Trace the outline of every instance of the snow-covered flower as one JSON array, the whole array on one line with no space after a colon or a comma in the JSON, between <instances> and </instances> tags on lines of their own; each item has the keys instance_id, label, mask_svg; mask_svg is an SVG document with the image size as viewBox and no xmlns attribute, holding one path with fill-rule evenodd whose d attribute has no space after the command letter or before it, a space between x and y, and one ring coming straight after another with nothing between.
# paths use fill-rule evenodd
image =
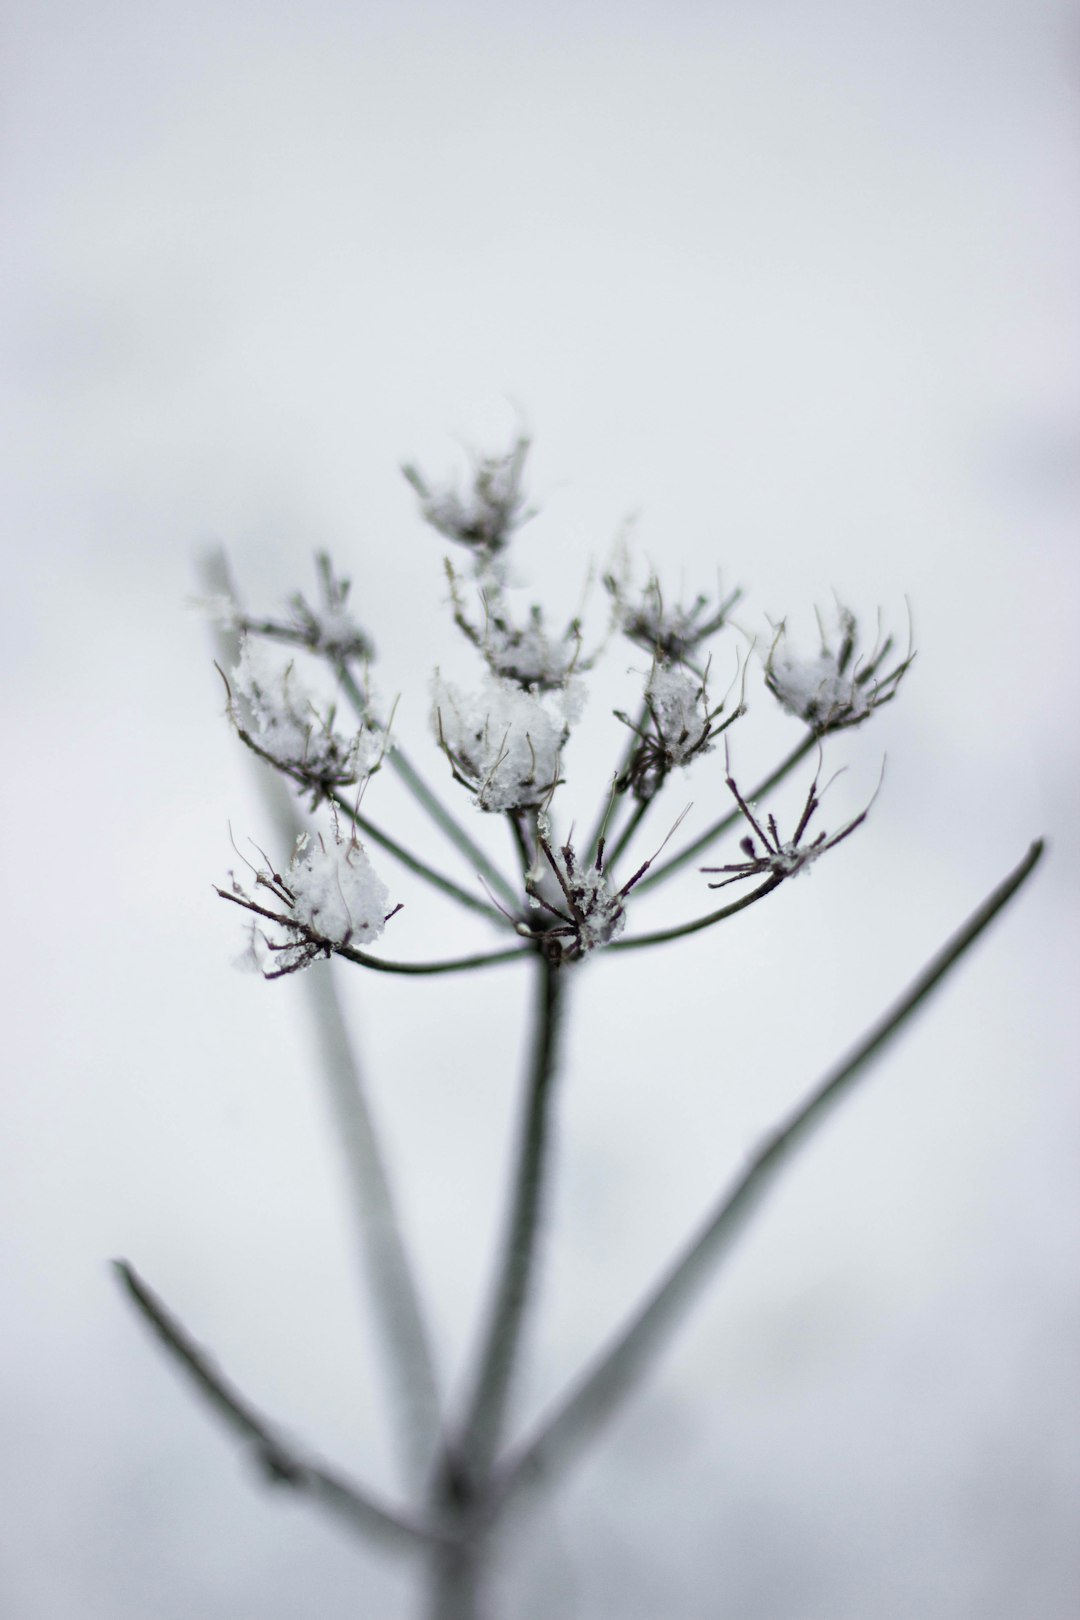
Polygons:
<instances>
[{"instance_id":1,"label":"snow-covered flower","mask_svg":"<svg viewBox=\"0 0 1080 1620\"><path fill-rule=\"evenodd\" d=\"M229 712L238 732L247 745L313 793L313 805L341 787L355 784L378 767L386 747L386 737L367 724L350 737L334 730L335 710L321 711L300 681L293 658L284 656L259 637L245 634L231 683L227 681ZM247 723L236 703L234 692L244 701L251 724Z\"/></svg>"},{"instance_id":2,"label":"snow-covered flower","mask_svg":"<svg viewBox=\"0 0 1080 1620\"><path fill-rule=\"evenodd\" d=\"M352 616L348 606L351 581L336 575L329 554L319 552L315 559L322 601L319 606L312 606L301 592L296 592L288 599L289 615L287 619L268 617L260 618L243 613L231 596L214 597L204 605L219 622L242 633L306 648L338 664L351 660L367 663L375 654L371 638Z\"/></svg>"},{"instance_id":3,"label":"snow-covered flower","mask_svg":"<svg viewBox=\"0 0 1080 1620\"><path fill-rule=\"evenodd\" d=\"M250 895L233 875L230 890L218 889L218 894L239 904L271 925L271 932L253 923L247 963L258 968L268 978L276 978L303 968L338 951L365 947L381 936L385 923L397 908L390 908L388 890L373 868L353 829L344 838L335 818L330 836L300 834L284 877L269 867L253 868L256 893L267 897L266 905Z\"/></svg>"},{"instance_id":4,"label":"snow-covered flower","mask_svg":"<svg viewBox=\"0 0 1080 1620\"><path fill-rule=\"evenodd\" d=\"M745 712L741 702L721 724L717 723L725 705L710 708L705 679L690 670L656 660L645 683L645 723L638 725L622 712L617 716L634 731L639 739L620 787L631 787L639 801L653 798L672 768L686 765L694 758L710 749L715 738Z\"/></svg>"},{"instance_id":5,"label":"snow-covered flower","mask_svg":"<svg viewBox=\"0 0 1080 1620\"><path fill-rule=\"evenodd\" d=\"M714 603L702 592L687 606L665 602L658 578L652 574L641 593L634 592L628 581L629 563L625 560L620 569L608 571L603 581L613 602L617 626L628 639L661 659L675 663L685 662L703 642L722 628L742 593L738 588L726 596L719 594Z\"/></svg>"},{"instance_id":6,"label":"snow-covered flower","mask_svg":"<svg viewBox=\"0 0 1080 1620\"><path fill-rule=\"evenodd\" d=\"M891 700L914 657L913 651L886 673L882 670L895 645L892 635L879 640L866 657L859 656L857 619L850 610L838 604L835 648L819 618L821 649L815 657L799 657L788 648L786 623L779 624L765 663L765 682L786 710L801 719L819 735L861 724L874 709Z\"/></svg>"},{"instance_id":7,"label":"snow-covered flower","mask_svg":"<svg viewBox=\"0 0 1080 1620\"><path fill-rule=\"evenodd\" d=\"M553 838L548 816L542 810L537 818L537 856L533 867L525 876L530 903L548 915L534 927L520 922L519 933L541 940L549 952L560 960L575 960L614 940L625 928L624 898L644 869L618 891L612 890L603 865L604 850L602 841L593 860L583 864L569 841L559 847Z\"/></svg>"},{"instance_id":8,"label":"snow-covered flower","mask_svg":"<svg viewBox=\"0 0 1080 1620\"><path fill-rule=\"evenodd\" d=\"M435 675L433 717L437 738L451 765L455 777L472 792L479 808L486 811L510 811L542 805L559 780L559 755L568 734L570 717L565 699L575 694L545 694L524 688L512 681L489 674L479 692L467 694Z\"/></svg>"},{"instance_id":9,"label":"snow-covered flower","mask_svg":"<svg viewBox=\"0 0 1080 1620\"><path fill-rule=\"evenodd\" d=\"M740 812L753 831L739 840L744 861L700 869L705 873L726 874L708 887L716 889L749 877L761 875L779 882L807 869L812 862L845 839L862 824L869 812L870 805L835 834L819 833L807 842L803 842L811 820L819 807L818 776L814 777L798 822L791 837L786 840L781 838L775 816L771 813L761 822L733 780L729 764L726 781Z\"/></svg>"},{"instance_id":10,"label":"snow-covered flower","mask_svg":"<svg viewBox=\"0 0 1080 1620\"><path fill-rule=\"evenodd\" d=\"M581 657L582 638L580 619L573 618L561 636L553 637L546 631L542 606L532 604L524 624L514 624L504 590L495 587L479 592L484 616L482 624L473 623L466 610L459 580L448 559L446 566L455 623L481 654L493 674L513 681L523 687L551 691L565 688L573 676L590 668L594 659Z\"/></svg>"},{"instance_id":11,"label":"snow-covered flower","mask_svg":"<svg viewBox=\"0 0 1080 1620\"><path fill-rule=\"evenodd\" d=\"M488 574L515 532L534 514L526 507L521 481L530 441L520 436L507 453L475 459L471 487L464 493L449 484L435 489L411 463L403 467L404 476L419 496L421 515L438 533L472 550L478 575Z\"/></svg>"}]
</instances>

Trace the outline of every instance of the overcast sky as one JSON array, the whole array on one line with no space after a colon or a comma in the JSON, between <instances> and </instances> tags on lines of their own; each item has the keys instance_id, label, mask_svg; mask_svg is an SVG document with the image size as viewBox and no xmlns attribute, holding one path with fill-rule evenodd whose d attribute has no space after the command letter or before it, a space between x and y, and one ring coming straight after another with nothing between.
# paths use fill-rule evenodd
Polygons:
<instances>
[{"instance_id":1,"label":"overcast sky","mask_svg":"<svg viewBox=\"0 0 1080 1620\"><path fill-rule=\"evenodd\" d=\"M256 1400L329 1455L391 1492L394 1466L301 981L267 985L231 972L241 932L210 890L234 860L228 835L272 837L268 813L226 722L206 624L190 606L199 550L223 542L251 603L267 610L314 581L310 555L326 547L348 572L409 752L451 790L427 723L431 671L475 669L448 622L439 542L418 523L402 460L442 474L528 430L538 516L521 536L519 578L568 616L625 525L674 593L741 584L749 636L784 616L804 640L833 593L919 647L900 698L829 749L833 826L883 788L860 834L726 934L590 966L577 988L544 1287L521 1408L533 1415L623 1314L761 1132L876 1015L1040 833L1052 847L1032 887L861 1094L805 1153L655 1377L508 1569L509 1613L602 1620L1072 1619L1080 1596L1076 1272L1077 667L1080 350L1077 107L1080 37L1075 7L1046 0L670 4L76 4L39 0L9 9L2 65L4 524L11 573L0 603L8 748L5 1123L0 1135L0 1609L23 1620L410 1615L408 1576L259 1486L119 1302L104 1262L130 1254ZM502 1193L528 986L502 968L486 981L339 980L389 1147L448 1377L466 1354ZM561 791L563 821L591 822L639 664L609 648ZM391 868L393 953L421 958L488 940L485 929ZM798 733L761 691L758 674L734 758L751 778ZM380 777L367 803L449 867L455 857ZM702 878L691 873L640 908L650 928L702 910ZM724 792L717 760L670 795L700 829Z\"/></svg>"}]
</instances>

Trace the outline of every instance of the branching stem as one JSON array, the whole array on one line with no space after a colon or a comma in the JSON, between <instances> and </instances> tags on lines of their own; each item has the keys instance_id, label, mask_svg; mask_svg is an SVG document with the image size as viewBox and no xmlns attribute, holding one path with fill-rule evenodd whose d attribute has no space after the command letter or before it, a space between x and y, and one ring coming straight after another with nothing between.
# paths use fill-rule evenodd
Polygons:
<instances>
[{"instance_id":1,"label":"branching stem","mask_svg":"<svg viewBox=\"0 0 1080 1620\"><path fill-rule=\"evenodd\" d=\"M582 1450L588 1439L617 1411L662 1350L685 1309L702 1288L791 1153L806 1139L905 1025L1026 881L1044 850L1040 840L923 969L897 1003L872 1027L856 1047L832 1069L790 1116L768 1136L747 1167L628 1322L533 1437L517 1449L500 1471L495 1485L503 1500L531 1479L548 1476Z\"/></svg>"}]
</instances>

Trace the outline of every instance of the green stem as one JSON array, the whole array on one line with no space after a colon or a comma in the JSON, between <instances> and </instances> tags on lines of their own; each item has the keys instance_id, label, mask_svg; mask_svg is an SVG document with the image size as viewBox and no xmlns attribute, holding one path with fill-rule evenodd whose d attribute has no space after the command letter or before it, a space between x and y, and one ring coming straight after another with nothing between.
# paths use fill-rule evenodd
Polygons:
<instances>
[{"instance_id":1,"label":"green stem","mask_svg":"<svg viewBox=\"0 0 1080 1620\"><path fill-rule=\"evenodd\" d=\"M340 793L334 793L330 797L337 808L344 813L360 832L391 854L408 869L471 910L481 913L501 926L505 926L506 920L495 907L479 896L471 893L415 856L365 817Z\"/></svg>"},{"instance_id":2,"label":"green stem","mask_svg":"<svg viewBox=\"0 0 1080 1620\"><path fill-rule=\"evenodd\" d=\"M650 799L638 800L631 815L611 850L605 850L604 867L606 871L613 872L618 862L623 855L654 800Z\"/></svg>"},{"instance_id":3,"label":"green stem","mask_svg":"<svg viewBox=\"0 0 1080 1620\"><path fill-rule=\"evenodd\" d=\"M1042 841L1035 842L1022 862L989 896L919 974L902 997L757 1150L750 1163L633 1316L555 1411L505 1464L495 1485L501 1500L529 1480L547 1474L582 1449L586 1441L618 1409L663 1348L684 1310L701 1288L791 1154L850 1090L875 1057L882 1052L1026 881L1044 851Z\"/></svg>"},{"instance_id":4,"label":"green stem","mask_svg":"<svg viewBox=\"0 0 1080 1620\"><path fill-rule=\"evenodd\" d=\"M698 919L663 930L615 941L607 947L608 951L621 951L662 943L693 934L744 910L776 889L784 880L783 875L774 874L758 887L740 899Z\"/></svg>"},{"instance_id":5,"label":"green stem","mask_svg":"<svg viewBox=\"0 0 1080 1620\"><path fill-rule=\"evenodd\" d=\"M636 886L636 893L641 893L688 864L714 841L737 825L741 818L741 810L737 807L712 825L693 842L661 864L653 866ZM775 769L756 786L747 797L751 803L762 798L783 780L819 742L818 736L811 732L785 757Z\"/></svg>"},{"instance_id":6,"label":"green stem","mask_svg":"<svg viewBox=\"0 0 1080 1620\"><path fill-rule=\"evenodd\" d=\"M494 1293L458 1440L451 1450L468 1489L481 1492L502 1433L533 1275L550 1140L550 1105L557 1065L559 1031L565 990L565 971L540 954L537 959L539 981L533 1045L511 1203Z\"/></svg>"}]
</instances>

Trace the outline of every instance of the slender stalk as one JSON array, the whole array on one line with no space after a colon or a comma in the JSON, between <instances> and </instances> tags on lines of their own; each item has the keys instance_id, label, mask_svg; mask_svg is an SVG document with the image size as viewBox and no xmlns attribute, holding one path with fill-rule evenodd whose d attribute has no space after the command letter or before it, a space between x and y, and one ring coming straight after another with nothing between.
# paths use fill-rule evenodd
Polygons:
<instances>
[{"instance_id":1,"label":"slender stalk","mask_svg":"<svg viewBox=\"0 0 1080 1620\"><path fill-rule=\"evenodd\" d=\"M633 760L635 752L640 744L640 733L646 724L649 716L648 703L642 702L635 725L630 726L630 736L614 776L616 784L625 777ZM595 858L601 836L612 812L613 806L610 799L605 804L598 818L596 826L587 844L581 846L587 853L587 859L591 863Z\"/></svg>"},{"instance_id":2,"label":"slender stalk","mask_svg":"<svg viewBox=\"0 0 1080 1620\"><path fill-rule=\"evenodd\" d=\"M715 840L737 825L742 815L737 807L713 824L693 842L661 864L655 865L641 880L637 886L638 894L646 890L689 863ZM751 802L762 798L783 780L798 763L819 744L819 737L811 731L800 742L747 796Z\"/></svg>"},{"instance_id":3,"label":"slender stalk","mask_svg":"<svg viewBox=\"0 0 1080 1620\"><path fill-rule=\"evenodd\" d=\"M134 1306L227 1426L252 1447L255 1458L269 1479L307 1495L366 1534L395 1545L413 1546L438 1540L438 1533L399 1509L386 1505L364 1488L306 1456L284 1437L230 1382L128 1261L113 1261L116 1274Z\"/></svg>"},{"instance_id":4,"label":"slender stalk","mask_svg":"<svg viewBox=\"0 0 1080 1620\"><path fill-rule=\"evenodd\" d=\"M480 913L502 926L507 922L495 907L478 895L474 895L409 851L367 818L341 793L335 792L330 797L335 806L346 815L352 824L368 838L391 854L408 869L467 908Z\"/></svg>"},{"instance_id":5,"label":"slender stalk","mask_svg":"<svg viewBox=\"0 0 1080 1620\"><path fill-rule=\"evenodd\" d=\"M514 1177L512 1200L488 1318L454 1455L468 1487L474 1488L485 1479L501 1437L534 1270L536 1246L547 1170L550 1135L550 1106L557 1064L558 1040L565 989L565 970L538 954L538 992L532 1053Z\"/></svg>"},{"instance_id":6,"label":"slender stalk","mask_svg":"<svg viewBox=\"0 0 1080 1620\"><path fill-rule=\"evenodd\" d=\"M457 820L411 762L401 747L396 745L387 751L386 761L444 834L485 878L492 888L510 905L516 905L518 898L514 890L486 853ZM369 720L365 698L345 660L336 660L334 666L341 685L359 720Z\"/></svg>"},{"instance_id":7,"label":"slender stalk","mask_svg":"<svg viewBox=\"0 0 1080 1620\"><path fill-rule=\"evenodd\" d=\"M441 1429L441 1404L433 1353L402 1231L355 1053L347 1029L333 973L321 972L307 976L315 1036L321 1055L337 1138L341 1145L355 1225L367 1283L374 1306L374 1325L380 1346L384 1377L396 1408L394 1430L398 1440L405 1479L418 1499L429 1479Z\"/></svg>"},{"instance_id":8,"label":"slender stalk","mask_svg":"<svg viewBox=\"0 0 1080 1620\"><path fill-rule=\"evenodd\" d=\"M351 1213L359 1237L365 1282L373 1301L388 1386L393 1393L396 1438L407 1478L415 1484L427 1475L440 1426L439 1401L429 1335L423 1319L416 1283L397 1216L396 1208L357 1054L349 1038L332 974L305 974L323 1060L322 1071L345 1164ZM284 846L293 847L300 828L293 803L278 776L259 771L257 781ZM206 555L200 568L209 591L236 598L223 551ZM219 633L219 653L237 653Z\"/></svg>"},{"instance_id":9,"label":"slender stalk","mask_svg":"<svg viewBox=\"0 0 1080 1620\"><path fill-rule=\"evenodd\" d=\"M1037 840L1024 859L929 962L895 1005L876 1023L852 1051L833 1068L790 1116L768 1136L743 1172L632 1317L538 1431L515 1452L501 1470L494 1487L502 1500L527 1482L566 1463L618 1409L663 1348L685 1308L708 1280L716 1265L791 1154L850 1090L864 1071L901 1030L1026 881L1042 854L1044 844Z\"/></svg>"},{"instance_id":10,"label":"slender stalk","mask_svg":"<svg viewBox=\"0 0 1080 1620\"><path fill-rule=\"evenodd\" d=\"M638 948L666 942L695 933L740 912L778 888L784 880L783 874L774 874L755 889L738 900L698 919L666 929L615 941L607 947L608 952Z\"/></svg>"},{"instance_id":11,"label":"slender stalk","mask_svg":"<svg viewBox=\"0 0 1080 1620\"><path fill-rule=\"evenodd\" d=\"M651 798L638 801L631 815L625 824L614 845L610 850L605 850L604 866L608 872L612 872L623 855L653 802Z\"/></svg>"}]
</instances>

